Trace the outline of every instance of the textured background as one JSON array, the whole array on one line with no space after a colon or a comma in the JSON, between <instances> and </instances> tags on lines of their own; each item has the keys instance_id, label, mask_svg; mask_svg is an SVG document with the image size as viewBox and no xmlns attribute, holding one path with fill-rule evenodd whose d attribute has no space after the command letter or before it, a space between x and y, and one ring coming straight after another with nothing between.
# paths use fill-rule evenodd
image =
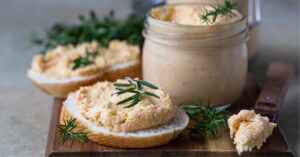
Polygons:
<instances>
[{"instance_id":1,"label":"textured background","mask_svg":"<svg viewBox=\"0 0 300 157\"><path fill-rule=\"evenodd\" d=\"M62 22L71 23L76 21L78 14L87 14L89 9L94 9L100 16L109 12L110 9L115 9L117 17L124 18L130 11L130 0L88 0L84 1L74 0L65 1L57 0L0 0L0 107L0 157L5 157L18 156L27 157L44 156L48 126L51 112L52 98L42 93L33 86L26 78L26 72L30 65L31 57L41 49L30 44L29 39L32 32L42 34L43 30L56 22ZM295 0L263 0L262 7L263 21L261 25L260 41L258 49L259 56L253 61L250 66L258 80L261 81L265 72L267 65L272 61L278 60L290 62L299 67L299 1ZM280 112L279 121L293 150L299 155L299 78L297 73L297 77L293 82Z\"/></svg>"}]
</instances>

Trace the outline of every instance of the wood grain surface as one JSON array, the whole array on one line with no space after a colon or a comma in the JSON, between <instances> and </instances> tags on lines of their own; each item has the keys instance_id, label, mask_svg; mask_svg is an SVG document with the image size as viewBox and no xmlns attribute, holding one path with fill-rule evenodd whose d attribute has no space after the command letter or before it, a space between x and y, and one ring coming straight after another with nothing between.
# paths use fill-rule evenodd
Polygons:
<instances>
[{"instance_id":1,"label":"wood grain surface","mask_svg":"<svg viewBox=\"0 0 300 157\"><path fill-rule=\"evenodd\" d=\"M217 157L231 157L238 156L233 141L229 136L229 130L225 128L222 129L219 136L214 138L208 136L201 139L193 139L188 135L188 131L184 131L177 139L172 141L166 145L158 147L145 149L121 149L108 147L89 142L85 144L80 144L79 142L70 140L63 144L60 139L57 127L63 99L54 99L53 109L52 113L45 156L48 157L73 157L90 156L113 157L128 157L126 156L135 157L177 157L192 157L196 156ZM268 156L281 157L292 157L293 155L288 146L279 126L274 131L272 136L268 138L267 142L263 146L259 151L255 149L251 152L246 152L241 155L247 157L254 156L259 156L264 157ZM231 114L237 112L241 109L247 109L252 108L257 98L259 92L259 88L251 76L249 74L246 87L242 96L230 109Z\"/></svg>"}]
</instances>

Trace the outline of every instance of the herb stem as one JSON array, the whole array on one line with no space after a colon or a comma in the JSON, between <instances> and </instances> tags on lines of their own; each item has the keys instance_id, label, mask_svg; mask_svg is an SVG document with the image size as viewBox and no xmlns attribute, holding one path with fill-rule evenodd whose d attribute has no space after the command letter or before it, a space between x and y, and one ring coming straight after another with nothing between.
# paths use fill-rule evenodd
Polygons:
<instances>
[{"instance_id":1,"label":"herb stem","mask_svg":"<svg viewBox=\"0 0 300 157\"><path fill-rule=\"evenodd\" d=\"M231 3L230 1L226 0L223 6L219 5L215 7L214 8L212 11L206 11L206 13L200 15L201 20L205 21L207 23L213 24L216 20L218 16L223 16L228 14L232 14L232 10L236 8L237 4L235 3ZM211 22L210 18L211 16L212 20Z\"/></svg>"},{"instance_id":2,"label":"herb stem","mask_svg":"<svg viewBox=\"0 0 300 157\"><path fill-rule=\"evenodd\" d=\"M76 120L77 119L72 118L70 119L65 121L64 124L58 126L59 132L63 143L69 139L72 139L79 140L80 143L86 143L88 140L87 136L87 132L74 132L73 129L77 127Z\"/></svg>"},{"instance_id":3,"label":"herb stem","mask_svg":"<svg viewBox=\"0 0 300 157\"><path fill-rule=\"evenodd\" d=\"M218 127L222 125L225 125L228 118L226 114L226 110L224 109L217 109L213 107L212 107L210 103L208 103L207 107L204 107L198 104L190 104L182 105L181 107L196 123L190 128L189 129L190 131L190 135L194 136L198 136L202 134L209 133L214 136L216 136L218 132Z\"/></svg>"},{"instance_id":4,"label":"herb stem","mask_svg":"<svg viewBox=\"0 0 300 157\"><path fill-rule=\"evenodd\" d=\"M135 94L125 99L118 102L117 105L123 104L128 102L132 101L130 105L123 107L125 108L129 108L136 105L137 104L142 100L145 95L154 97L160 99L160 98L157 94L147 91L143 91L143 86L146 86L152 89L159 89L158 87L146 81L142 80L136 80L129 77L127 77L127 79L128 83L114 83L115 88L117 91L118 92L111 94L114 95L116 94L119 95L126 93L133 93Z\"/></svg>"}]
</instances>

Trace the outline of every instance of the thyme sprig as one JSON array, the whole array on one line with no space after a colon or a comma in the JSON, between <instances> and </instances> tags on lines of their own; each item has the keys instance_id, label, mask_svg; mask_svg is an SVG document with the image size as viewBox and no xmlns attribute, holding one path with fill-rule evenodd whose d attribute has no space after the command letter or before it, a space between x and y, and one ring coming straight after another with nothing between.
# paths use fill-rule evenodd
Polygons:
<instances>
[{"instance_id":1,"label":"thyme sprig","mask_svg":"<svg viewBox=\"0 0 300 157\"><path fill-rule=\"evenodd\" d=\"M90 57L96 57L98 55L98 51L97 50L95 51L89 52L86 48L86 55L84 56L80 56L74 60L73 61L74 64L72 70L75 70L79 68L84 67L88 65L95 64L95 62L90 60Z\"/></svg>"},{"instance_id":2,"label":"thyme sprig","mask_svg":"<svg viewBox=\"0 0 300 157\"><path fill-rule=\"evenodd\" d=\"M237 4L238 3L231 3L230 1L226 0L224 4L225 5L219 5L212 8L215 8L211 11L206 11L206 13L200 15L201 20L202 20L208 23L212 23L211 24L215 22L218 16L223 16L227 14L232 14L232 10L236 8ZM212 17L212 21L211 21L209 17Z\"/></svg>"},{"instance_id":3,"label":"thyme sprig","mask_svg":"<svg viewBox=\"0 0 300 157\"><path fill-rule=\"evenodd\" d=\"M133 93L133 95L125 99L118 102L117 105L123 104L131 101L131 103L123 108L129 108L136 105L137 104L142 100L144 96L151 96L160 99L160 97L152 92L146 91L143 90L143 86L150 87L148 88L155 89L159 89L158 87L146 81L142 80L133 79L129 77L126 78L128 82L126 83L117 83L119 82L114 83L115 88L117 91L118 92L111 94L114 95L116 94L119 95L126 93Z\"/></svg>"},{"instance_id":4,"label":"thyme sprig","mask_svg":"<svg viewBox=\"0 0 300 157\"><path fill-rule=\"evenodd\" d=\"M207 107L200 106L199 104L186 104L181 106L181 107L195 122L195 123L190 129L189 127L190 135L195 136L200 136L203 134L209 133L215 137L218 133L218 127L226 124L228 117L226 114L228 112L224 109L217 109L211 106L210 101L207 106Z\"/></svg>"},{"instance_id":5,"label":"thyme sprig","mask_svg":"<svg viewBox=\"0 0 300 157\"><path fill-rule=\"evenodd\" d=\"M61 138L63 143L69 139L72 139L77 140L81 143L88 143L87 132L74 132L73 129L77 127L76 123L76 119L72 118L63 122L65 123L63 124L58 126L59 131L60 135Z\"/></svg>"},{"instance_id":6,"label":"thyme sprig","mask_svg":"<svg viewBox=\"0 0 300 157\"><path fill-rule=\"evenodd\" d=\"M142 18L134 14L130 15L124 20L116 19L113 10L107 15L100 19L93 10L91 10L89 16L80 15L78 19L79 19L79 23L77 24L68 25L63 23L58 23L52 26L50 29L46 30L45 37L43 38L38 38L34 36L31 42L38 45L42 45L44 49L41 53L45 53L47 50L52 49L59 45L67 45L69 44L76 45L82 42L86 42L97 41L104 46L108 46L109 42L114 39L123 40L127 41L129 44L142 46L144 38L143 39L142 31L144 27Z\"/></svg>"}]
</instances>

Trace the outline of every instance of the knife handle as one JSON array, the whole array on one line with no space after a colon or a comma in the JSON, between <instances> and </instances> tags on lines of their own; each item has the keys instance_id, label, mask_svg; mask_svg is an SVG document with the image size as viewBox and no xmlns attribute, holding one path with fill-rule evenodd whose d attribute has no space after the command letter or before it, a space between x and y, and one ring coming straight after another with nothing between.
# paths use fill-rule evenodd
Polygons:
<instances>
[{"instance_id":1,"label":"knife handle","mask_svg":"<svg viewBox=\"0 0 300 157\"><path fill-rule=\"evenodd\" d=\"M295 71L295 67L292 65L287 63L281 62L274 62L269 65L265 79L260 93L254 107L254 110L262 115L267 116L271 119L269 120L274 122L277 116L278 111L283 101L290 83L291 83L292 79L294 76Z\"/></svg>"}]
</instances>

